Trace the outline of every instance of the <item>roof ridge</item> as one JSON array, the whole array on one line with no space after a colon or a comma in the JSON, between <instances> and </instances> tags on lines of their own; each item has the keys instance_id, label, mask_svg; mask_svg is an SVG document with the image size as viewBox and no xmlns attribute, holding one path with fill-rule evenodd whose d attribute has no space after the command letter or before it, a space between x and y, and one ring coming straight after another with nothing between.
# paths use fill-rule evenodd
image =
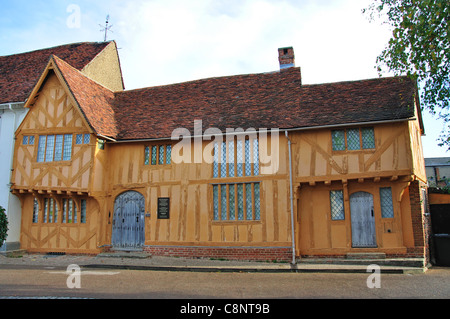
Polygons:
<instances>
[{"instance_id":1,"label":"roof ridge","mask_svg":"<svg viewBox=\"0 0 450 319\"><path fill-rule=\"evenodd\" d=\"M362 82L360 83L366 82L384 80L394 79L398 79L403 78L408 79L410 78L406 75L397 75L399 76L395 76L381 77L383 76L378 77L356 80L346 80L330 82L317 83L309 84L304 84L301 86L316 86L325 85L340 84L353 83Z\"/></svg>"},{"instance_id":2,"label":"roof ridge","mask_svg":"<svg viewBox=\"0 0 450 319\"><path fill-rule=\"evenodd\" d=\"M109 40L111 41L101 42L97 42L91 41L93 42L86 41L82 42L70 43L44 48L27 51L18 53L16 53L5 55L0 56L1 57L10 57L14 56L21 55L38 52L48 50L54 50L57 48L67 47L70 46L75 45L92 44L96 44L109 43L115 41L113 40Z\"/></svg>"},{"instance_id":3,"label":"roof ridge","mask_svg":"<svg viewBox=\"0 0 450 319\"><path fill-rule=\"evenodd\" d=\"M249 73L233 75L227 75L210 77L184 81L174 83L157 85L126 90L114 92L117 93L127 93L135 91L139 91L144 90L161 88L168 87L176 85L180 85L187 84L204 81L212 80L216 79L235 78L249 76L256 76L274 74L281 74L287 71L280 72L279 70L277 71L261 72ZM296 68L291 68L294 69L300 69L300 67L294 67Z\"/></svg>"}]
</instances>

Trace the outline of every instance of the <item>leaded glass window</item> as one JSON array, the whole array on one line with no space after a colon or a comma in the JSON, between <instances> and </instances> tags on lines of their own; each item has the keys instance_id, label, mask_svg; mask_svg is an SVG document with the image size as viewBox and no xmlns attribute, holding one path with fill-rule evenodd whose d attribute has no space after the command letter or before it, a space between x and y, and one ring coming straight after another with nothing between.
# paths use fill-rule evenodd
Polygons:
<instances>
[{"instance_id":1,"label":"leaded glass window","mask_svg":"<svg viewBox=\"0 0 450 319\"><path fill-rule=\"evenodd\" d=\"M83 200L82 198L80 208L81 208L80 215L80 222L83 224L87 223L86 222L86 217L87 211L86 213L87 206L87 202L84 198Z\"/></svg>"},{"instance_id":2,"label":"leaded glass window","mask_svg":"<svg viewBox=\"0 0 450 319\"><path fill-rule=\"evenodd\" d=\"M219 147L218 143L215 143L214 146L214 153L213 170L213 177L216 178L219 176Z\"/></svg>"},{"instance_id":3,"label":"leaded glass window","mask_svg":"<svg viewBox=\"0 0 450 319\"><path fill-rule=\"evenodd\" d=\"M243 145L242 140L238 139L237 142L237 146L236 150L237 156L237 175L238 177L242 177L243 175Z\"/></svg>"},{"instance_id":4,"label":"leaded glass window","mask_svg":"<svg viewBox=\"0 0 450 319\"><path fill-rule=\"evenodd\" d=\"M234 177L235 173L234 157L235 155L234 141L230 141L228 144L228 159L229 177Z\"/></svg>"},{"instance_id":5,"label":"leaded glass window","mask_svg":"<svg viewBox=\"0 0 450 319\"><path fill-rule=\"evenodd\" d=\"M165 156L165 147L166 146L163 145L159 146L159 165L163 165L164 164Z\"/></svg>"},{"instance_id":6,"label":"leaded glass window","mask_svg":"<svg viewBox=\"0 0 450 319\"><path fill-rule=\"evenodd\" d=\"M366 127L364 128L359 128L343 130L334 130L331 132L332 138L332 147L333 151L353 150L370 149L375 149L375 142L374 131L373 127Z\"/></svg>"},{"instance_id":7,"label":"leaded glass window","mask_svg":"<svg viewBox=\"0 0 450 319\"><path fill-rule=\"evenodd\" d=\"M157 146L152 146L151 163L151 165L156 165L157 163Z\"/></svg>"},{"instance_id":8,"label":"leaded glass window","mask_svg":"<svg viewBox=\"0 0 450 319\"><path fill-rule=\"evenodd\" d=\"M238 214L238 220L244 220L244 207L243 188L243 184L238 184L237 187L237 196Z\"/></svg>"},{"instance_id":9,"label":"leaded glass window","mask_svg":"<svg viewBox=\"0 0 450 319\"><path fill-rule=\"evenodd\" d=\"M259 144L258 139L254 139L253 142L253 164L254 170L253 175L255 175L255 176L259 175Z\"/></svg>"},{"instance_id":10,"label":"leaded glass window","mask_svg":"<svg viewBox=\"0 0 450 319\"><path fill-rule=\"evenodd\" d=\"M227 167L226 146L226 142L224 142L222 143L221 152L221 177L227 177Z\"/></svg>"},{"instance_id":11,"label":"leaded glass window","mask_svg":"<svg viewBox=\"0 0 450 319\"><path fill-rule=\"evenodd\" d=\"M344 206L343 191L341 190L337 190L335 191L330 191L330 197L331 215L331 219L334 220L343 220L345 219Z\"/></svg>"},{"instance_id":12,"label":"leaded glass window","mask_svg":"<svg viewBox=\"0 0 450 319\"><path fill-rule=\"evenodd\" d=\"M45 156L46 140L46 136L39 136L38 148L37 161L38 162L44 162Z\"/></svg>"},{"instance_id":13,"label":"leaded glass window","mask_svg":"<svg viewBox=\"0 0 450 319\"><path fill-rule=\"evenodd\" d=\"M172 151L172 147L171 145L167 145L166 150L166 164L171 164L171 157Z\"/></svg>"},{"instance_id":14,"label":"leaded glass window","mask_svg":"<svg viewBox=\"0 0 450 319\"><path fill-rule=\"evenodd\" d=\"M229 187L229 220L235 220L235 184L230 184Z\"/></svg>"},{"instance_id":15,"label":"leaded glass window","mask_svg":"<svg viewBox=\"0 0 450 319\"><path fill-rule=\"evenodd\" d=\"M72 199L64 199L62 200L63 204L63 213L62 222L65 223L76 223L77 221L77 207L75 203Z\"/></svg>"},{"instance_id":16,"label":"leaded glass window","mask_svg":"<svg viewBox=\"0 0 450 319\"><path fill-rule=\"evenodd\" d=\"M245 176L250 176L251 174L251 169L250 152L250 142L249 140L245 140Z\"/></svg>"},{"instance_id":17,"label":"leaded glass window","mask_svg":"<svg viewBox=\"0 0 450 319\"><path fill-rule=\"evenodd\" d=\"M255 220L260 220L260 185L259 181L254 183L241 183L233 184L235 183L213 185L213 219L216 221L241 221L246 220L250 221Z\"/></svg>"},{"instance_id":18,"label":"leaded glass window","mask_svg":"<svg viewBox=\"0 0 450 319\"><path fill-rule=\"evenodd\" d=\"M250 183L246 184L245 183L246 199L246 220L252 220L253 218L253 210L252 191L252 184L248 184Z\"/></svg>"},{"instance_id":19,"label":"leaded glass window","mask_svg":"<svg viewBox=\"0 0 450 319\"><path fill-rule=\"evenodd\" d=\"M144 156L144 165L149 165L150 161L150 149L147 145L147 147L145 147Z\"/></svg>"},{"instance_id":20,"label":"leaded glass window","mask_svg":"<svg viewBox=\"0 0 450 319\"><path fill-rule=\"evenodd\" d=\"M50 162L53 161L54 149L55 140L55 136L54 135L51 135L47 136L47 144L46 149L45 160L46 162Z\"/></svg>"},{"instance_id":21,"label":"leaded glass window","mask_svg":"<svg viewBox=\"0 0 450 319\"><path fill-rule=\"evenodd\" d=\"M214 217L213 215L214 220L219 220L219 187L218 185L214 185L213 188L213 207Z\"/></svg>"},{"instance_id":22,"label":"leaded glass window","mask_svg":"<svg viewBox=\"0 0 450 319\"><path fill-rule=\"evenodd\" d=\"M361 129L362 141L363 149L371 149L375 148L375 141L374 134L374 130L371 126L370 128L363 128Z\"/></svg>"},{"instance_id":23,"label":"leaded glass window","mask_svg":"<svg viewBox=\"0 0 450 319\"><path fill-rule=\"evenodd\" d=\"M57 221L58 213L58 209L56 201L52 198L45 198L44 201L44 223L56 223Z\"/></svg>"},{"instance_id":24,"label":"leaded glass window","mask_svg":"<svg viewBox=\"0 0 450 319\"><path fill-rule=\"evenodd\" d=\"M144 156L144 165L160 165L171 164L172 146L170 145L154 145L152 146L147 146L145 147Z\"/></svg>"},{"instance_id":25,"label":"leaded glass window","mask_svg":"<svg viewBox=\"0 0 450 319\"><path fill-rule=\"evenodd\" d=\"M60 161L62 160L63 146L63 135L58 135L56 136L55 145L55 153L54 160L56 161Z\"/></svg>"},{"instance_id":26,"label":"leaded glass window","mask_svg":"<svg viewBox=\"0 0 450 319\"><path fill-rule=\"evenodd\" d=\"M223 220L227 220L227 185L221 185L221 219Z\"/></svg>"},{"instance_id":27,"label":"leaded glass window","mask_svg":"<svg viewBox=\"0 0 450 319\"><path fill-rule=\"evenodd\" d=\"M345 131L341 130L336 130L332 131L332 147L334 151L338 151L345 150Z\"/></svg>"},{"instance_id":28,"label":"leaded glass window","mask_svg":"<svg viewBox=\"0 0 450 319\"><path fill-rule=\"evenodd\" d=\"M68 134L64 135L64 142L63 161L68 161L71 159L72 151L72 134Z\"/></svg>"},{"instance_id":29,"label":"leaded glass window","mask_svg":"<svg viewBox=\"0 0 450 319\"><path fill-rule=\"evenodd\" d=\"M24 145L28 145L28 136L23 136L23 139L22 144Z\"/></svg>"},{"instance_id":30,"label":"leaded glass window","mask_svg":"<svg viewBox=\"0 0 450 319\"><path fill-rule=\"evenodd\" d=\"M90 134L84 134L83 143L85 144L89 144L90 142Z\"/></svg>"},{"instance_id":31,"label":"leaded glass window","mask_svg":"<svg viewBox=\"0 0 450 319\"><path fill-rule=\"evenodd\" d=\"M39 203L37 199L35 198L34 197L33 210L33 217L32 222L34 223L38 223L39 221Z\"/></svg>"},{"instance_id":32,"label":"leaded glass window","mask_svg":"<svg viewBox=\"0 0 450 319\"><path fill-rule=\"evenodd\" d=\"M391 187L386 187L384 188L380 188L380 200L381 208L382 218L392 218L394 217L394 213L392 197L392 191Z\"/></svg>"},{"instance_id":33,"label":"leaded glass window","mask_svg":"<svg viewBox=\"0 0 450 319\"><path fill-rule=\"evenodd\" d=\"M347 144L348 150L356 150L360 149L360 136L359 129L351 129L347 130Z\"/></svg>"},{"instance_id":34,"label":"leaded glass window","mask_svg":"<svg viewBox=\"0 0 450 319\"><path fill-rule=\"evenodd\" d=\"M78 134L77 133L76 138L75 144L77 145L81 145L83 142L83 134Z\"/></svg>"}]
</instances>

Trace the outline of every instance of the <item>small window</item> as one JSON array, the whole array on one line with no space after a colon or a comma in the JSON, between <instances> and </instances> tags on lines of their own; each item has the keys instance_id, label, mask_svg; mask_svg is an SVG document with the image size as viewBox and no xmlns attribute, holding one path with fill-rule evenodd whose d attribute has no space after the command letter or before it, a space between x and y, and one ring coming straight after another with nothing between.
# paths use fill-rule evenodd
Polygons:
<instances>
[{"instance_id":1,"label":"small window","mask_svg":"<svg viewBox=\"0 0 450 319\"><path fill-rule=\"evenodd\" d=\"M35 137L33 136L23 136L22 144L25 145L34 145L34 143Z\"/></svg>"},{"instance_id":2,"label":"small window","mask_svg":"<svg viewBox=\"0 0 450 319\"><path fill-rule=\"evenodd\" d=\"M333 151L355 150L368 149L375 149L375 144L374 131L373 127L368 127L364 128L359 128L343 130L333 130L331 134L332 136L332 147Z\"/></svg>"},{"instance_id":3,"label":"small window","mask_svg":"<svg viewBox=\"0 0 450 319\"><path fill-rule=\"evenodd\" d=\"M392 192L391 187L387 187L385 188L380 188L380 202L381 206L382 218L392 218L394 217L394 213L392 197Z\"/></svg>"},{"instance_id":4,"label":"small window","mask_svg":"<svg viewBox=\"0 0 450 319\"><path fill-rule=\"evenodd\" d=\"M82 198L80 208L81 208L80 215L80 222L83 224L87 223L86 222L86 216L87 202L84 198L83 200Z\"/></svg>"},{"instance_id":5,"label":"small window","mask_svg":"<svg viewBox=\"0 0 450 319\"><path fill-rule=\"evenodd\" d=\"M153 146L147 146L145 147L144 156L144 165L166 165L171 164L172 145L155 145Z\"/></svg>"},{"instance_id":6,"label":"small window","mask_svg":"<svg viewBox=\"0 0 450 319\"><path fill-rule=\"evenodd\" d=\"M343 191L341 190L338 190L334 191L330 191L330 196L331 216L331 220L343 220L345 219L344 206Z\"/></svg>"},{"instance_id":7,"label":"small window","mask_svg":"<svg viewBox=\"0 0 450 319\"><path fill-rule=\"evenodd\" d=\"M75 202L71 199L66 199L66 198L62 200L63 205L62 214L63 212L62 219L62 223L76 223L77 221L77 208Z\"/></svg>"},{"instance_id":8,"label":"small window","mask_svg":"<svg viewBox=\"0 0 450 319\"><path fill-rule=\"evenodd\" d=\"M38 223L39 221L39 203L37 199L35 198L34 197L33 208L33 215L32 222L34 223Z\"/></svg>"},{"instance_id":9,"label":"small window","mask_svg":"<svg viewBox=\"0 0 450 319\"><path fill-rule=\"evenodd\" d=\"M44 201L44 223L57 223L58 217L58 209L57 202L52 198L45 198Z\"/></svg>"}]
</instances>

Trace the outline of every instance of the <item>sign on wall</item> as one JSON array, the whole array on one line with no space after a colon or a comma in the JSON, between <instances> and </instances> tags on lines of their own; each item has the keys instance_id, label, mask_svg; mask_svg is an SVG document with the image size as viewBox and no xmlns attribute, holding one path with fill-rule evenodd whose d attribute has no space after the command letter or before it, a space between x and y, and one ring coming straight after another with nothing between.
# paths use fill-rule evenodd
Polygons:
<instances>
[{"instance_id":1,"label":"sign on wall","mask_svg":"<svg viewBox=\"0 0 450 319\"><path fill-rule=\"evenodd\" d=\"M170 198L158 198L158 209L157 216L158 214L158 219L169 219L170 217Z\"/></svg>"}]
</instances>

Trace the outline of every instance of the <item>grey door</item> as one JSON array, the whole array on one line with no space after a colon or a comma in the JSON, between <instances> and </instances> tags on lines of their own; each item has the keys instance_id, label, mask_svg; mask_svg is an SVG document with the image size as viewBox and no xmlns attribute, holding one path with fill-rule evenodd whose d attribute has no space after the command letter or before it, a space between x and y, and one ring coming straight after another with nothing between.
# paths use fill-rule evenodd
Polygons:
<instances>
[{"instance_id":1,"label":"grey door","mask_svg":"<svg viewBox=\"0 0 450 319\"><path fill-rule=\"evenodd\" d=\"M376 241L375 224L373 205L373 198L372 194L365 192L357 192L350 196L351 223L352 229L352 247L377 247Z\"/></svg>"},{"instance_id":2,"label":"grey door","mask_svg":"<svg viewBox=\"0 0 450 319\"><path fill-rule=\"evenodd\" d=\"M145 239L144 218L145 214L145 198L139 193L134 191L130 191L121 194L116 198L114 206L114 213L112 235L111 243L112 242L113 249L133 250L140 249L143 247Z\"/></svg>"}]
</instances>

